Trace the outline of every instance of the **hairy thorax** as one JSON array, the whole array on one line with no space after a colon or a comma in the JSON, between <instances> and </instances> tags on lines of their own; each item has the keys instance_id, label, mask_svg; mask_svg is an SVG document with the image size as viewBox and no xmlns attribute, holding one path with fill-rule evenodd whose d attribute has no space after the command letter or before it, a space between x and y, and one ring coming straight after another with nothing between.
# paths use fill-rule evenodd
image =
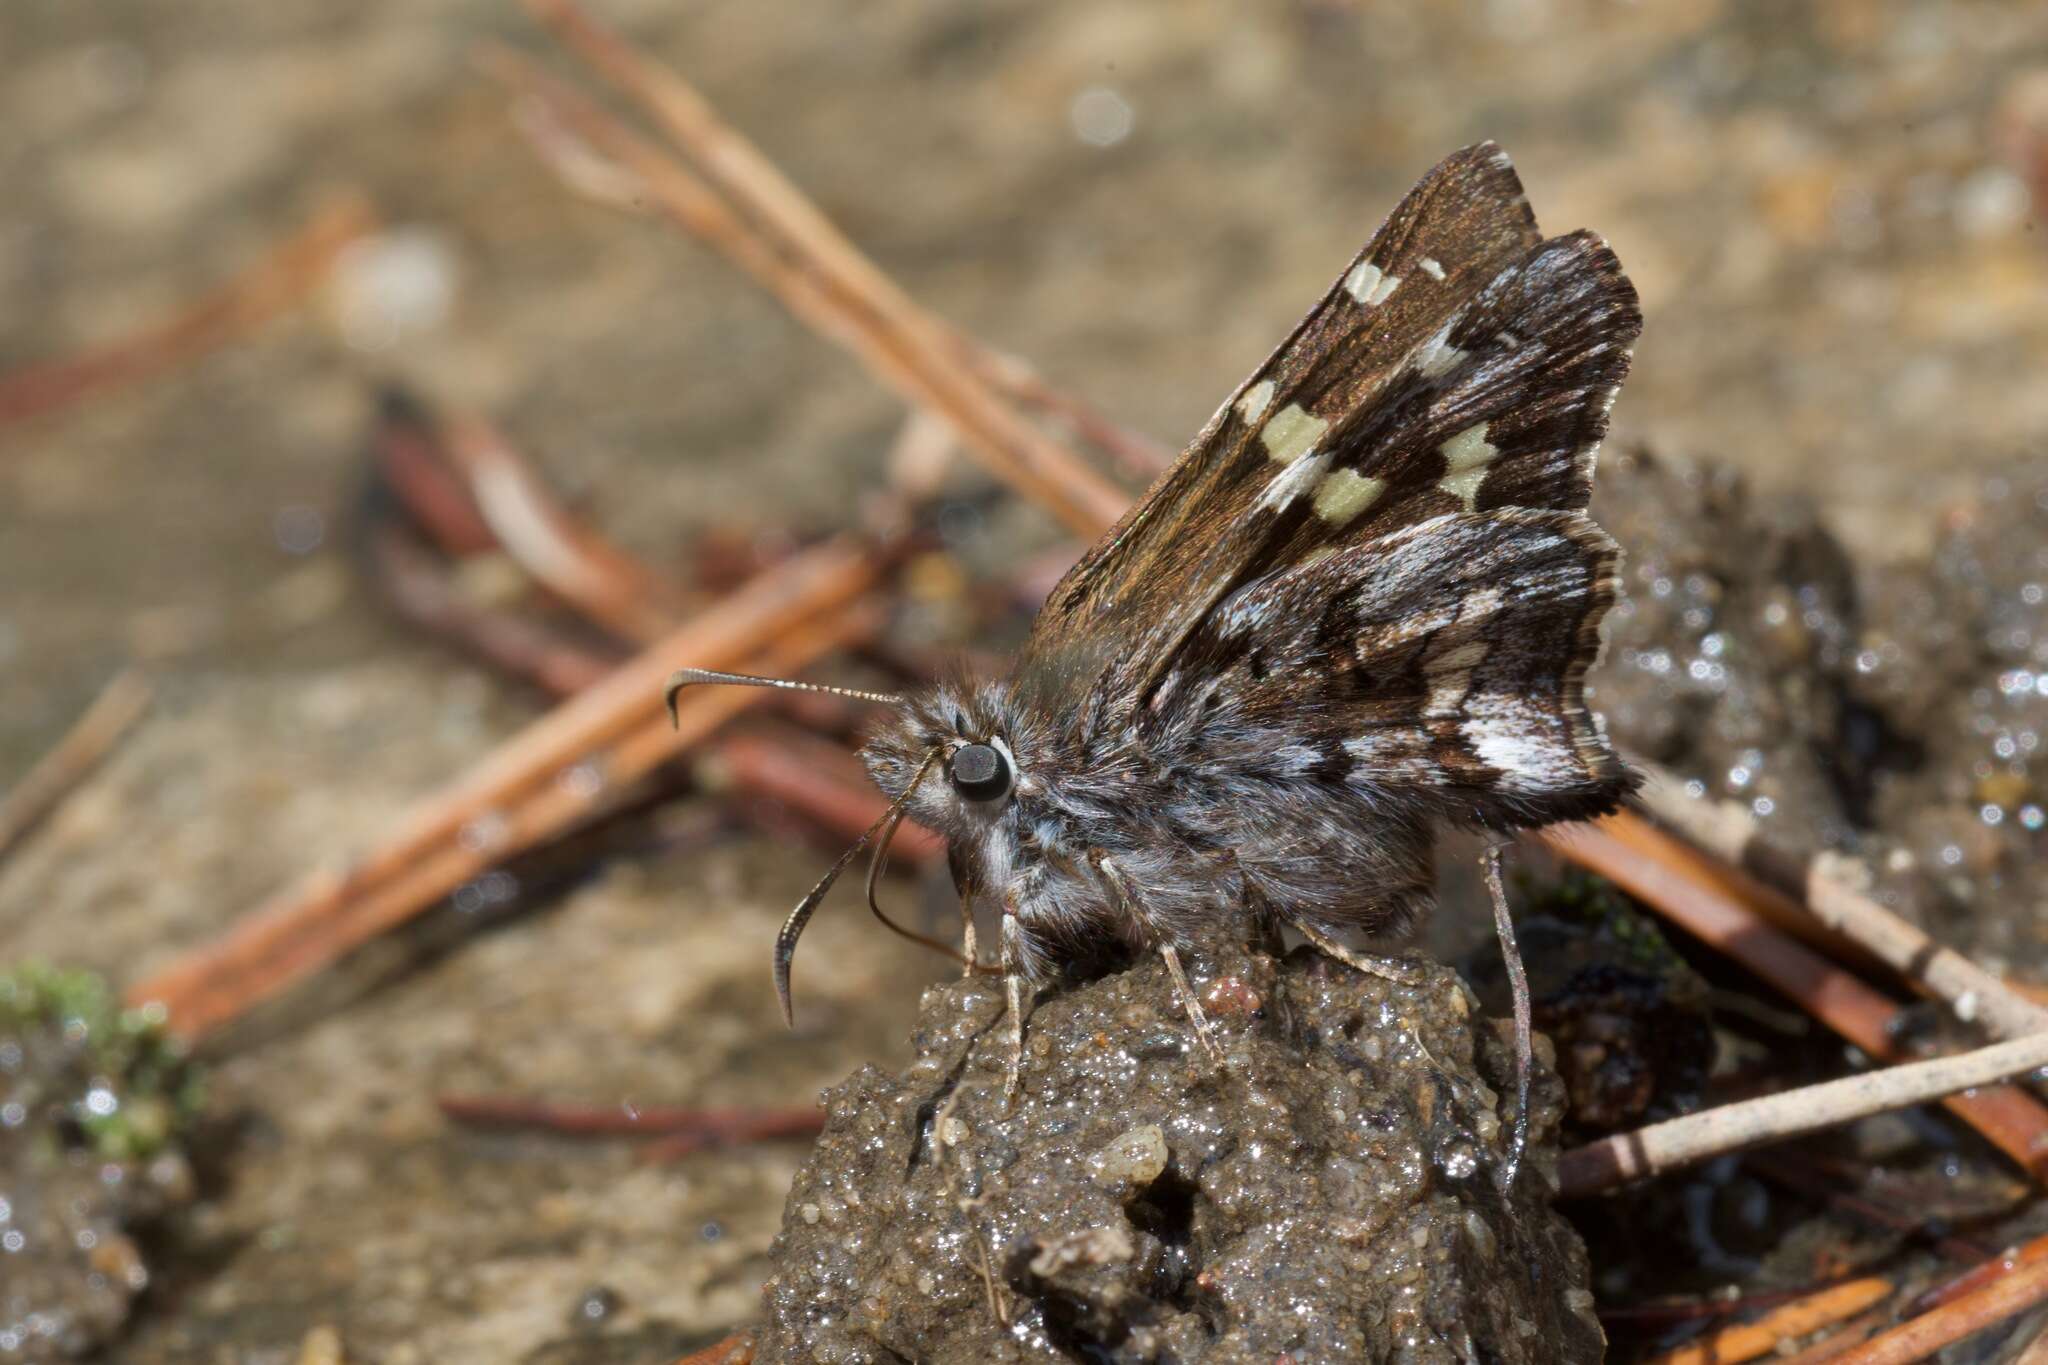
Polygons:
<instances>
[{"instance_id":1,"label":"hairy thorax","mask_svg":"<svg viewBox=\"0 0 2048 1365\"><path fill-rule=\"evenodd\" d=\"M878 786L892 801L907 796L906 814L946 838L954 877L967 903L1017 921L1018 960L1013 966L1035 980L1059 971L1087 971L1152 947L1196 948L1215 936L1247 943L1270 929L1268 906L1331 931L1382 933L1406 927L1428 895L1405 871L1416 863L1402 822L1391 822L1356 785L1320 771L1279 728L1235 725L1228 731L1186 716L1146 710L1085 716L1041 716L1006 681L942 685L915 697L871 738L862 755ZM970 744L993 747L1009 770L1000 789L965 793L948 776L953 756Z\"/></svg>"}]
</instances>

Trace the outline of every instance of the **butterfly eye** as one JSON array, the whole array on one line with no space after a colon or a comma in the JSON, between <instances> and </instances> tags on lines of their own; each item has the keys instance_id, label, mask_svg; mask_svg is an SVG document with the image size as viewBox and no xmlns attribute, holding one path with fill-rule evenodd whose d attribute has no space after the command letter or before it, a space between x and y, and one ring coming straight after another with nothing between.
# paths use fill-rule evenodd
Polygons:
<instances>
[{"instance_id":1,"label":"butterfly eye","mask_svg":"<svg viewBox=\"0 0 2048 1365\"><path fill-rule=\"evenodd\" d=\"M1009 763L1002 753L991 744L966 744L953 752L948 762L948 777L959 794L971 801L993 801L1007 794L1011 786L1012 775Z\"/></svg>"}]
</instances>

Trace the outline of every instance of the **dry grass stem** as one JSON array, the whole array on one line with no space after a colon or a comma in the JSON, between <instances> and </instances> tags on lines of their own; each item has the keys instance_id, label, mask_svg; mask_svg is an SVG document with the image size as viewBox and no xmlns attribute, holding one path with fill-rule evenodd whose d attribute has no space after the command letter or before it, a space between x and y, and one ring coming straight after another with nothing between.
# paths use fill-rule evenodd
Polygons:
<instances>
[{"instance_id":1,"label":"dry grass stem","mask_svg":"<svg viewBox=\"0 0 2048 1365\"><path fill-rule=\"evenodd\" d=\"M852 605L879 584L885 557L850 540L837 540L807 551L762 575L538 720L404 819L395 835L344 872L317 875L240 922L226 936L132 987L130 999L164 1001L174 1029L187 1037L208 1032L372 935L409 917L479 872L587 816L600 794L618 790L696 741L754 700L747 692L707 692L690 708L691 728L671 734L661 713L662 687L669 673L685 664L793 672L872 631L876 619ZM561 780L574 770L595 772L596 784Z\"/></svg>"},{"instance_id":2,"label":"dry grass stem","mask_svg":"<svg viewBox=\"0 0 2048 1365\"><path fill-rule=\"evenodd\" d=\"M1097 534L1120 514L1129 497L1066 447L1039 429L960 358L957 334L913 304L673 74L650 63L565 5L548 5L543 14L582 53L644 106L699 164L694 170L574 90L509 51L487 52L486 67L525 99L541 107L554 133L535 148L573 184L588 180L591 160L611 164L639 181L648 202L752 276L806 324L853 351L892 391L941 415L991 471L1083 534ZM563 157L571 137L585 145L570 174Z\"/></svg>"},{"instance_id":3,"label":"dry grass stem","mask_svg":"<svg viewBox=\"0 0 2048 1365\"><path fill-rule=\"evenodd\" d=\"M109 682L75 723L46 754L0 797L0 862L4 860L83 783L144 714L152 697L152 688L140 674L131 670L122 672Z\"/></svg>"},{"instance_id":4,"label":"dry grass stem","mask_svg":"<svg viewBox=\"0 0 2048 1365\"><path fill-rule=\"evenodd\" d=\"M1717 803L1690 796L1674 776L1640 763L1648 779L1642 794L1645 806L1659 819L1686 838L1804 906L1820 925L1846 938L1928 994L1947 1002L1964 1022L1978 1022L1995 1037L2014 1038L2048 1030L2048 1011L2008 989L2004 982L1957 951L1944 946L1846 883L1825 856L1791 850L1767 838L1749 812L1731 803Z\"/></svg>"},{"instance_id":5,"label":"dry grass stem","mask_svg":"<svg viewBox=\"0 0 2048 1365\"><path fill-rule=\"evenodd\" d=\"M564 507L522 457L491 424L479 417L467 415L448 419L441 428L448 454L466 476L477 508L501 547L534 579L598 625L635 644L650 645L675 626L680 610L661 578L595 534Z\"/></svg>"},{"instance_id":6,"label":"dry grass stem","mask_svg":"<svg viewBox=\"0 0 2048 1365\"><path fill-rule=\"evenodd\" d=\"M366 198L352 194L339 197L317 212L308 225L246 271L163 323L76 357L35 365L0 379L0 429L67 407L95 392L136 382L239 339L299 303L326 275L343 248L376 228L376 217Z\"/></svg>"},{"instance_id":7,"label":"dry grass stem","mask_svg":"<svg viewBox=\"0 0 2048 1365\"><path fill-rule=\"evenodd\" d=\"M1892 1032L1898 1005L1851 974L1772 926L1692 865L1701 856L1641 820L1621 814L1598 822L1552 827L1535 836L1570 859L1607 878L1708 945L1736 960L1873 1058L1884 1062L1903 1059ZM2038 1177L2048 1156L2048 1109L2017 1087L1997 1086L1945 1099L1944 1106L1984 1135L2031 1175Z\"/></svg>"},{"instance_id":8,"label":"dry grass stem","mask_svg":"<svg viewBox=\"0 0 2048 1365\"><path fill-rule=\"evenodd\" d=\"M2048 1067L2048 1033L1992 1045L1953 1057L1901 1065L1710 1109L1595 1142L1564 1153L1559 1166L1560 1193L1569 1197L1595 1193L1720 1156L1940 1098Z\"/></svg>"}]
</instances>

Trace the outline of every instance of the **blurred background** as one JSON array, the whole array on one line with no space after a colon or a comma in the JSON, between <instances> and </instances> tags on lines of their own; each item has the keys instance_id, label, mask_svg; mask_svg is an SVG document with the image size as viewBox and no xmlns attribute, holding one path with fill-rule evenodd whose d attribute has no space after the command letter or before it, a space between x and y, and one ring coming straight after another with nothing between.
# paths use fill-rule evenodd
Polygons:
<instances>
[{"instance_id":1,"label":"blurred background","mask_svg":"<svg viewBox=\"0 0 2048 1365\"><path fill-rule=\"evenodd\" d=\"M175 316L351 193L374 206L378 228L345 248L301 305L188 362L0 426L0 786L28 767L122 665L146 665L159 691L148 725L0 876L4 955L49 957L132 979L312 867L368 845L406 802L443 784L539 709L537 700L394 622L351 564L366 439L385 383L492 418L592 523L652 565L678 567L710 536L754 544L846 527L881 478L903 405L726 263L658 222L577 199L537 162L476 53L493 41L563 64L513 0L113 4L9 0L0 31L0 377L103 347ZM1616 433L1735 466L1763 488L1807 494L1852 550L1879 559L1925 551L1936 503L2048 432L2048 9L2033 4L1524 0L1442 5L1004 0L974 4L601 0L595 10L692 82L917 300L1124 423L1177 448L1326 286L1404 189L1448 150L1491 137L1512 152L1544 229L1604 232L1642 293L1648 319ZM820 920L801 1032L780 1031L764 971L775 918L811 881L814 863L759 833L672 857L614 861L541 915L412 968L369 1002L229 1058L220 1081L262 1117L233 1183L200 1230L214 1262L130 1343L140 1358L199 1359L218 1342L285 1347L330 1322L377 1360L524 1359L587 1313L654 1341L709 1333L750 1313L797 1144L739 1150L654 1169L618 1154L449 1137L432 1103L437 1091L538 1091L614 1100L789 1103L900 1046L917 984L947 969L880 936L851 906ZM972 528L996 556L1024 555L1060 540L1042 513L985 501Z\"/></svg>"}]
</instances>

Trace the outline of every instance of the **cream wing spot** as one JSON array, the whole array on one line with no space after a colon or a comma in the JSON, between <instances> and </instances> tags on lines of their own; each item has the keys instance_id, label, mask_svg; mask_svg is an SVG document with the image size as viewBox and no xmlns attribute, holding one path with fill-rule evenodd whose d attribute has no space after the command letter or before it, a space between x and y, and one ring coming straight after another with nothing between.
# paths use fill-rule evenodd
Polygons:
<instances>
[{"instance_id":1,"label":"cream wing spot","mask_svg":"<svg viewBox=\"0 0 2048 1365\"><path fill-rule=\"evenodd\" d=\"M1370 507L1383 495L1388 484L1383 480L1361 475L1346 467L1328 474L1317 487L1313 504L1316 514L1336 529L1348 524Z\"/></svg>"},{"instance_id":2,"label":"cream wing spot","mask_svg":"<svg viewBox=\"0 0 2048 1365\"><path fill-rule=\"evenodd\" d=\"M1344 283L1345 289L1358 304L1375 306L1385 301L1400 283L1400 277L1387 275L1377 266L1368 261L1362 261L1347 274Z\"/></svg>"},{"instance_id":3,"label":"cream wing spot","mask_svg":"<svg viewBox=\"0 0 2048 1365\"><path fill-rule=\"evenodd\" d=\"M1290 404L1270 419L1260 433L1260 439L1272 460L1282 464L1291 464L1312 449L1328 429L1329 422L1310 414L1298 404Z\"/></svg>"},{"instance_id":4,"label":"cream wing spot","mask_svg":"<svg viewBox=\"0 0 2048 1365\"><path fill-rule=\"evenodd\" d=\"M1482 422L1459 433L1443 443L1439 448L1447 463L1447 473L1437 486L1440 490L1460 499L1468 510L1475 509L1477 496L1492 463L1501 452L1486 439L1488 423Z\"/></svg>"},{"instance_id":5,"label":"cream wing spot","mask_svg":"<svg viewBox=\"0 0 2048 1365\"><path fill-rule=\"evenodd\" d=\"M1237 403L1237 411L1246 423L1256 423L1264 414L1275 394L1275 384L1270 380L1263 380L1246 391Z\"/></svg>"},{"instance_id":6,"label":"cream wing spot","mask_svg":"<svg viewBox=\"0 0 2048 1365\"><path fill-rule=\"evenodd\" d=\"M1441 263L1432 257L1424 256L1418 262L1420 269L1434 280L1441 282L1446 278L1446 272Z\"/></svg>"}]
</instances>

